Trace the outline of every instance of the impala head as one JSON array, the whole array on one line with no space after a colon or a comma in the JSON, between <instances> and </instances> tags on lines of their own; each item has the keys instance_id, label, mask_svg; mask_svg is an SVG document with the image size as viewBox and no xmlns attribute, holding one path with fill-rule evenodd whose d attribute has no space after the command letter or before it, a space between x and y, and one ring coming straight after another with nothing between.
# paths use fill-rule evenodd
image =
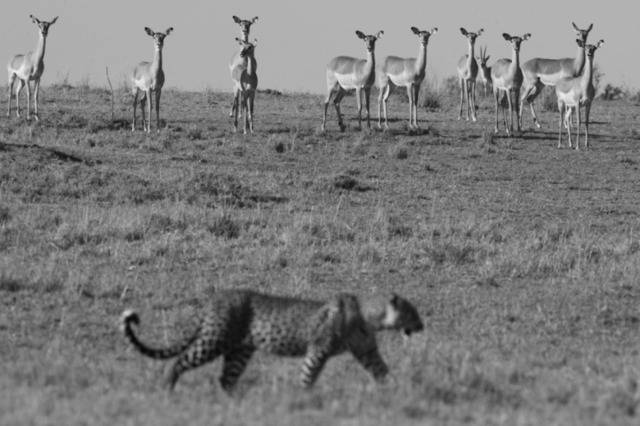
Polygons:
<instances>
[{"instance_id":1,"label":"impala head","mask_svg":"<svg viewBox=\"0 0 640 426\"><path fill-rule=\"evenodd\" d=\"M477 32L468 32L465 28L461 27L460 31L469 41L471 45L474 45L477 37L481 35L484 31L483 29L479 29Z\"/></svg>"},{"instance_id":2,"label":"impala head","mask_svg":"<svg viewBox=\"0 0 640 426\"><path fill-rule=\"evenodd\" d=\"M249 36L251 25L254 23L258 20L257 16L250 20L244 20L234 15L232 18L233 18L234 22L240 26L243 39L247 41Z\"/></svg>"},{"instance_id":3,"label":"impala head","mask_svg":"<svg viewBox=\"0 0 640 426\"><path fill-rule=\"evenodd\" d=\"M521 36L512 36L507 33L503 33L503 38L507 41L511 43L513 48L515 52L519 52L521 43L527 40L531 37L531 33L527 33L520 37Z\"/></svg>"},{"instance_id":4,"label":"impala head","mask_svg":"<svg viewBox=\"0 0 640 426\"><path fill-rule=\"evenodd\" d=\"M367 51L369 52L373 52L375 48L375 44L376 40L380 38L384 32L385 31L380 31L375 35L366 35L362 32L358 30L356 32L357 37L365 41Z\"/></svg>"},{"instance_id":5,"label":"impala head","mask_svg":"<svg viewBox=\"0 0 640 426\"><path fill-rule=\"evenodd\" d=\"M576 24L572 22L572 25L576 32L576 36L584 43L586 44L587 38L589 34L593 27L593 24L589 24L591 25L586 29L580 29Z\"/></svg>"},{"instance_id":6,"label":"impala head","mask_svg":"<svg viewBox=\"0 0 640 426\"><path fill-rule=\"evenodd\" d=\"M422 45L425 46L427 45L429 40L430 36L438 31L438 28L434 28L429 31L430 30L425 30L421 31L416 27L411 27L411 31L418 36Z\"/></svg>"},{"instance_id":7,"label":"impala head","mask_svg":"<svg viewBox=\"0 0 640 426\"><path fill-rule=\"evenodd\" d=\"M148 27L145 27L145 32L154 39L154 42L156 49L162 49L165 37L169 35L173 30L173 27L168 28L164 33L160 32L155 32Z\"/></svg>"},{"instance_id":8,"label":"impala head","mask_svg":"<svg viewBox=\"0 0 640 426\"><path fill-rule=\"evenodd\" d=\"M253 43L249 42L245 42L245 41L239 38L235 39L242 48L240 52L240 57L244 58L247 57L253 56L255 48L257 45L257 39L254 39Z\"/></svg>"},{"instance_id":9,"label":"impala head","mask_svg":"<svg viewBox=\"0 0 640 426\"><path fill-rule=\"evenodd\" d=\"M49 27L54 24L57 20L58 18L57 16L50 21L49 22L40 20L31 14L30 17L31 18L33 23L35 23L38 27L41 35L46 38L48 34Z\"/></svg>"},{"instance_id":10,"label":"impala head","mask_svg":"<svg viewBox=\"0 0 640 426\"><path fill-rule=\"evenodd\" d=\"M596 50L603 44L604 44L604 40L600 40L594 45L590 44L586 44L579 39L575 40L579 46L585 49L587 57L592 58L593 58L594 55Z\"/></svg>"},{"instance_id":11,"label":"impala head","mask_svg":"<svg viewBox=\"0 0 640 426\"><path fill-rule=\"evenodd\" d=\"M416 332L422 331L424 327L423 323L417 310L413 304L407 300L393 293L386 304L384 316L382 320L382 327L389 329L402 330L403 334L408 336Z\"/></svg>"}]
</instances>

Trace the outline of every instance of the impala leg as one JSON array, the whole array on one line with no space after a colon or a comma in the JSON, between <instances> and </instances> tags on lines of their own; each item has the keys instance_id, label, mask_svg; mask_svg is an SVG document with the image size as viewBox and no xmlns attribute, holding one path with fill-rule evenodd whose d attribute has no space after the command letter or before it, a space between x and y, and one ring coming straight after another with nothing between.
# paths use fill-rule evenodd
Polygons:
<instances>
[{"instance_id":1,"label":"impala leg","mask_svg":"<svg viewBox=\"0 0 640 426\"><path fill-rule=\"evenodd\" d=\"M10 73L8 79L8 98L7 117L10 117L12 105L13 89L14 84L16 77L15 73Z\"/></svg>"},{"instance_id":2,"label":"impala leg","mask_svg":"<svg viewBox=\"0 0 640 426\"><path fill-rule=\"evenodd\" d=\"M465 86L465 82L463 78L459 79L460 89L460 102L459 115L458 120L462 120L462 115L464 98Z\"/></svg>"},{"instance_id":3,"label":"impala leg","mask_svg":"<svg viewBox=\"0 0 640 426\"><path fill-rule=\"evenodd\" d=\"M413 88L414 92L413 100L414 108L414 125L417 130L419 128L418 124L417 113L418 101L420 90L420 86L415 84Z\"/></svg>"},{"instance_id":4,"label":"impala leg","mask_svg":"<svg viewBox=\"0 0 640 426\"><path fill-rule=\"evenodd\" d=\"M558 101L559 121L558 140L558 144L557 148L561 148L562 140L562 128L564 116L564 104L560 101Z\"/></svg>"},{"instance_id":5,"label":"impala leg","mask_svg":"<svg viewBox=\"0 0 640 426\"><path fill-rule=\"evenodd\" d=\"M362 131L362 125L361 123L362 119L361 115L362 111L362 89L360 88L356 88L356 96L358 115L358 129Z\"/></svg>"},{"instance_id":6,"label":"impala leg","mask_svg":"<svg viewBox=\"0 0 640 426\"><path fill-rule=\"evenodd\" d=\"M472 105L472 118L475 123L477 121L476 96L476 82L475 80L471 82L472 87L471 90L473 102Z\"/></svg>"},{"instance_id":7,"label":"impala leg","mask_svg":"<svg viewBox=\"0 0 640 426\"><path fill-rule=\"evenodd\" d=\"M522 130L520 118L521 114L520 93L520 88L518 87L519 88L514 88L513 100L515 104L515 115L517 130L519 134Z\"/></svg>"},{"instance_id":8,"label":"impala leg","mask_svg":"<svg viewBox=\"0 0 640 426\"><path fill-rule=\"evenodd\" d=\"M581 121L581 110L579 102L578 105L574 108L576 109L577 123L577 133L576 140L577 138L575 150L579 150L580 131Z\"/></svg>"},{"instance_id":9,"label":"impala leg","mask_svg":"<svg viewBox=\"0 0 640 426\"><path fill-rule=\"evenodd\" d=\"M238 131L238 117L239 111L240 93L241 93L240 89L236 88L235 90L234 97L234 106L235 104L233 120L234 133Z\"/></svg>"},{"instance_id":10,"label":"impala leg","mask_svg":"<svg viewBox=\"0 0 640 426\"><path fill-rule=\"evenodd\" d=\"M345 91L340 87L334 99L334 107L335 107L338 120L338 124L340 128L341 131L345 131L346 127L343 121L343 118L340 109L340 101L341 103L343 96L344 98Z\"/></svg>"},{"instance_id":11,"label":"impala leg","mask_svg":"<svg viewBox=\"0 0 640 426\"><path fill-rule=\"evenodd\" d=\"M585 149L587 149L589 145L589 126L590 114L591 104L592 103L588 102L585 105Z\"/></svg>"},{"instance_id":12,"label":"impala leg","mask_svg":"<svg viewBox=\"0 0 640 426\"><path fill-rule=\"evenodd\" d=\"M160 130L160 107L161 89L157 88L155 93L156 97L155 103L156 117L156 129L159 134Z\"/></svg>"},{"instance_id":13,"label":"impala leg","mask_svg":"<svg viewBox=\"0 0 640 426\"><path fill-rule=\"evenodd\" d=\"M377 104L378 110L378 129L382 129L382 100L384 92L385 89L386 91L386 86L384 86L378 88L378 106Z\"/></svg>"},{"instance_id":14,"label":"impala leg","mask_svg":"<svg viewBox=\"0 0 640 426\"><path fill-rule=\"evenodd\" d=\"M371 128L370 121L370 98L371 88L364 88L365 106L367 118L367 125L369 129Z\"/></svg>"},{"instance_id":15,"label":"impala leg","mask_svg":"<svg viewBox=\"0 0 640 426\"><path fill-rule=\"evenodd\" d=\"M325 98L324 105L323 117L321 127L321 131L325 131L327 113L329 102L330 104L331 97L333 93L333 89L329 89L327 94Z\"/></svg>"},{"instance_id":16,"label":"impala leg","mask_svg":"<svg viewBox=\"0 0 640 426\"><path fill-rule=\"evenodd\" d=\"M498 124L499 122L499 94L498 90L494 87L493 91L495 103L495 122L494 133L498 134L499 130Z\"/></svg>"},{"instance_id":17,"label":"impala leg","mask_svg":"<svg viewBox=\"0 0 640 426\"><path fill-rule=\"evenodd\" d=\"M34 88L34 117L36 121L39 121L39 113L38 109L39 99L40 79L39 79L35 81Z\"/></svg>"},{"instance_id":18,"label":"impala leg","mask_svg":"<svg viewBox=\"0 0 640 426\"><path fill-rule=\"evenodd\" d=\"M24 80L21 79L20 78L16 87L15 98L16 96L16 115L17 117L21 117L20 112L20 104L19 100L21 92L25 84Z\"/></svg>"},{"instance_id":19,"label":"impala leg","mask_svg":"<svg viewBox=\"0 0 640 426\"><path fill-rule=\"evenodd\" d=\"M385 129L389 129L387 111L387 105L390 94L391 88L391 86L392 85L388 84L385 89L383 99L383 103L384 121L384 125Z\"/></svg>"},{"instance_id":20,"label":"impala leg","mask_svg":"<svg viewBox=\"0 0 640 426\"><path fill-rule=\"evenodd\" d=\"M133 109L132 129L132 131L136 131L136 114L137 106L138 102L139 90L136 88L134 92Z\"/></svg>"},{"instance_id":21,"label":"impala leg","mask_svg":"<svg viewBox=\"0 0 640 426\"><path fill-rule=\"evenodd\" d=\"M146 129L146 107L147 103L146 92L142 90L142 96L140 102L141 116L143 128L143 131L147 130Z\"/></svg>"},{"instance_id":22,"label":"impala leg","mask_svg":"<svg viewBox=\"0 0 640 426\"><path fill-rule=\"evenodd\" d=\"M507 135L510 137L513 131L513 109L512 96L511 98L512 93L510 89L507 92L508 105L509 117L509 126L507 126Z\"/></svg>"},{"instance_id":23,"label":"impala leg","mask_svg":"<svg viewBox=\"0 0 640 426\"><path fill-rule=\"evenodd\" d=\"M29 120L31 119L31 87L30 82L31 81L27 80L25 86L26 86L27 98L27 112L26 119Z\"/></svg>"},{"instance_id":24,"label":"impala leg","mask_svg":"<svg viewBox=\"0 0 640 426\"><path fill-rule=\"evenodd\" d=\"M255 92L252 92L250 97L249 98L249 111L250 123L249 121L250 127L250 131L253 135L253 122L254 104Z\"/></svg>"},{"instance_id":25,"label":"impala leg","mask_svg":"<svg viewBox=\"0 0 640 426\"><path fill-rule=\"evenodd\" d=\"M572 109L573 107L567 105L565 110L565 116L564 123L568 134L569 148L573 147L572 143L571 132L571 117Z\"/></svg>"},{"instance_id":26,"label":"impala leg","mask_svg":"<svg viewBox=\"0 0 640 426\"><path fill-rule=\"evenodd\" d=\"M408 85L410 86L407 86L407 94L409 106L409 129L414 129L413 114L413 109L414 105L413 98L414 94L413 92L412 85Z\"/></svg>"}]
</instances>

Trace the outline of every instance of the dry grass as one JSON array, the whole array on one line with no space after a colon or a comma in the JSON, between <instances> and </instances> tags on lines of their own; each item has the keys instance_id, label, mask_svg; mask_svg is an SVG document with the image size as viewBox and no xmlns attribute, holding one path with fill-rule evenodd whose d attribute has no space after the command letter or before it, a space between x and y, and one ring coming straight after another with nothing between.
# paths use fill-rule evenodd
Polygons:
<instances>
[{"instance_id":1,"label":"dry grass","mask_svg":"<svg viewBox=\"0 0 640 426\"><path fill-rule=\"evenodd\" d=\"M128 131L129 100L126 96L116 103L116 120L111 123L109 95L99 89L47 88L40 123L0 119L0 393L0 424L551 424L638 424L640 261L637 130L629 128L636 109L625 101L594 103L591 151L579 153L555 149L556 113L540 113L546 129L511 139L491 135L493 107L489 99L481 99L478 124L456 121L455 100L444 99L439 110L418 113L424 132L406 132L407 106L398 96L390 104L391 130L355 132L354 98L343 101L350 129L340 134L332 114L327 133L320 133L321 98L313 95L258 94L255 136L232 135L228 116L230 94L167 91L162 110L168 127L151 136ZM144 358L129 347L117 330L118 315L131 306L141 312L144 338L163 345L171 342L215 289L244 287L321 299L339 291L352 291L366 298L396 291L413 300L426 320L426 331L405 343L397 335L381 335L381 349L395 377L377 387L349 356L331 361L313 391L301 392L295 382L300 360L256 356L233 397L225 396L216 383L219 362L184 377L171 397L160 390L163 365Z\"/></svg>"}]
</instances>

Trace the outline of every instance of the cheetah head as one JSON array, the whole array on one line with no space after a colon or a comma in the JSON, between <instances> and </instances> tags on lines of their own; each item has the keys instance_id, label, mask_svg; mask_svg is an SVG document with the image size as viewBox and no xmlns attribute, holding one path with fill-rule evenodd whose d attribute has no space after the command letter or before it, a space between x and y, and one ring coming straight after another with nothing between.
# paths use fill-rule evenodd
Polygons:
<instances>
[{"instance_id":1,"label":"cheetah head","mask_svg":"<svg viewBox=\"0 0 640 426\"><path fill-rule=\"evenodd\" d=\"M386 305L385 311L385 315L382 321L384 327L391 329L402 330L405 335L409 336L413 333L421 331L424 329L423 323L414 305L407 300L394 293Z\"/></svg>"}]
</instances>

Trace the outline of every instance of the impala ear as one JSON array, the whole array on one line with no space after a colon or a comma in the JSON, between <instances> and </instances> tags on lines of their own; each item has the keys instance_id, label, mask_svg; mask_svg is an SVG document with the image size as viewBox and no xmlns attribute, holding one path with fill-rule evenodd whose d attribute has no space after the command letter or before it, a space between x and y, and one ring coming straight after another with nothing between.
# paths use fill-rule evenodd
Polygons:
<instances>
[{"instance_id":1,"label":"impala ear","mask_svg":"<svg viewBox=\"0 0 640 426\"><path fill-rule=\"evenodd\" d=\"M385 31L381 30L376 34L376 38L378 39L382 37L381 36L385 33L383 32Z\"/></svg>"},{"instance_id":2,"label":"impala ear","mask_svg":"<svg viewBox=\"0 0 640 426\"><path fill-rule=\"evenodd\" d=\"M591 23L589 27L587 29L588 33L589 32L591 31L593 27L593 23Z\"/></svg>"},{"instance_id":3,"label":"impala ear","mask_svg":"<svg viewBox=\"0 0 640 426\"><path fill-rule=\"evenodd\" d=\"M358 38L363 39L366 37L365 34L358 30L354 33L356 34Z\"/></svg>"},{"instance_id":4,"label":"impala ear","mask_svg":"<svg viewBox=\"0 0 640 426\"><path fill-rule=\"evenodd\" d=\"M503 33L502 35L505 40L510 41L512 37L507 33Z\"/></svg>"},{"instance_id":5,"label":"impala ear","mask_svg":"<svg viewBox=\"0 0 640 426\"><path fill-rule=\"evenodd\" d=\"M168 36L172 31L173 33L174 28L173 27L169 27L165 32L166 33L164 34Z\"/></svg>"},{"instance_id":6,"label":"impala ear","mask_svg":"<svg viewBox=\"0 0 640 426\"><path fill-rule=\"evenodd\" d=\"M257 38L254 38L253 43L252 43L254 47L254 48L258 45L258 41Z\"/></svg>"},{"instance_id":7,"label":"impala ear","mask_svg":"<svg viewBox=\"0 0 640 426\"><path fill-rule=\"evenodd\" d=\"M51 25L55 23L57 21L58 17L57 15L56 17L51 20L49 24Z\"/></svg>"},{"instance_id":8,"label":"impala ear","mask_svg":"<svg viewBox=\"0 0 640 426\"><path fill-rule=\"evenodd\" d=\"M600 48L600 46L604 44L604 40L602 38L601 41L600 39L596 45L595 44L596 48Z\"/></svg>"},{"instance_id":9,"label":"impala ear","mask_svg":"<svg viewBox=\"0 0 640 426\"><path fill-rule=\"evenodd\" d=\"M573 28L577 31L581 31L580 30L574 22L572 22L572 24Z\"/></svg>"},{"instance_id":10,"label":"impala ear","mask_svg":"<svg viewBox=\"0 0 640 426\"><path fill-rule=\"evenodd\" d=\"M148 27L143 28L148 35L153 37L155 34L155 32Z\"/></svg>"},{"instance_id":11,"label":"impala ear","mask_svg":"<svg viewBox=\"0 0 640 426\"><path fill-rule=\"evenodd\" d=\"M33 15L32 14L28 16L32 19L33 24L34 23L39 24L40 22L40 20Z\"/></svg>"},{"instance_id":12,"label":"impala ear","mask_svg":"<svg viewBox=\"0 0 640 426\"><path fill-rule=\"evenodd\" d=\"M462 34L462 35L466 36L468 33L466 29L462 27L460 27L460 31Z\"/></svg>"},{"instance_id":13,"label":"impala ear","mask_svg":"<svg viewBox=\"0 0 640 426\"><path fill-rule=\"evenodd\" d=\"M527 33L525 34L524 34L522 38L523 40L527 40L531 37L531 33Z\"/></svg>"},{"instance_id":14,"label":"impala ear","mask_svg":"<svg viewBox=\"0 0 640 426\"><path fill-rule=\"evenodd\" d=\"M233 14L232 18L235 23L239 24L241 21L242 20L238 17L234 15Z\"/></svg>"},{"instance_id":15,"label":"impala ear","mask_svg":"<svg viewBox=\"0 0 640 426\"><path fill-rule=\"evenodd\" d=\"M476 34L479 36L480 35L484 32L484 29L482 28L479 30L478 30Z\"/></svg>"},{"instance_id":16,"label":"impala ear","mask_svg":"<svg viewBox=\"0 0 640 426\"><path fill-rule=\"evenodd\" d=\"M413 26L412 25L411 30L414 34L420 34L420 30L417 27Z\"/></svg>"},{"instance_id":17,"label":"impala ear","mask_svg":"<svg viewBox=\"0 0 640 426\"><path fill-rule=\"evenodd\" d=\"M252 19L251 23L252 21L252 24L258 21L258 17L256 16Z\"/></svg>"},{"instance_id":18,"label":"impala ear","mask_svg":"<svg viewBox=\"0 0 640 426\"><path fill-rule=\"evenodd\" d=\"M435 27L429 32L432 34L437 33L438 31L438 29L439 28Z\"/></svg>"},{"instance_id":19,"label":"impala ear","mask_svg":"<svg viewBox=\"0 0 640 426\"><path fill-rule=\"evenodd\" d=\"M485 58L485 62L489 60L490 56L491 55L487 55Z\"/></svg>"}]
</instances>

